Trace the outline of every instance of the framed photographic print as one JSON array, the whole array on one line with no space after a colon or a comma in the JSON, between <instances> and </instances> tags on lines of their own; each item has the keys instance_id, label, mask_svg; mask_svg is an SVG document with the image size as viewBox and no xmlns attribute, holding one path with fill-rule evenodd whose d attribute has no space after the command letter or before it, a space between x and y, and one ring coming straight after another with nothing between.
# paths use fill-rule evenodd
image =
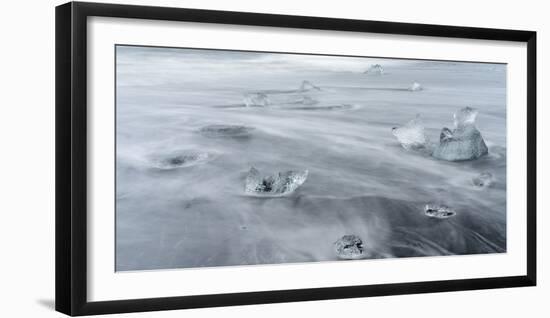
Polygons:
<instances>
[{"instance_id":1,"label":"framed photographic print","mask_svg":"<svg viewBox=\"0 0 550 318\"><path fill-rule=\"evenodd\" d=\"M524 31L173 8L70 2L56 8L56 310L71 315L85 315L480 289L536 285L536 32Z\"/></svg>"}]
</instances>

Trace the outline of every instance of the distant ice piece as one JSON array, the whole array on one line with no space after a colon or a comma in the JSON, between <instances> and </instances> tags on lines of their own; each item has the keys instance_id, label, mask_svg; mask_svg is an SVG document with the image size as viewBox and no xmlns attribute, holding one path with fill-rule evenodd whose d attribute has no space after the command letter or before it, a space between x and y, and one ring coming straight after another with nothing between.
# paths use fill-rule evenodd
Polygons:
<instances>
[{"instance_id":1,"label":"distant ice piece","mask_svg":"<svg viewBox=\"0 0 550 318\"><path fill-rule=\"evenodd\" d=\"M251 167L247 176L245 183L245 192L251 194L271 196L283 196L292 193L306 181L308 174L308 170L298 171L290 171L280 172L274 175L262 176L256 168Z\"/></svg>"},{"instance_id":2,"label":"distant ice piece","mask_svg":"<svg viewBox=\"0 0 550 318\"><path fill-rule=\"evenodd\" d=\"M415 118L404 125L400 127L393 127L392 130L393 135L397 138L403 148L407 150L419 150L428 149L430 144L429 138L427 136L421 119L419 113Z\"/></svg>"},{"instance_id":3,"label":"distant ice piece","mask_svg":"<svg viewBox=\"0 0 550 318\"><path fill-rule=\"evenodd\" d=\"M456 112L453 115L453 117L455 128L459 128L463 126L475 125L475 121L478 114L478 110L470 107L465 107Z\"/></svg>"},{"instance_id":4,"label":"distant ice piece","mask_svg":"<svg viewBox=\"0 0 550 318\"><path fill-rule=\"evenodd\" d=\"M356 235L345 235L337 240L334 244L335 252L338 258L348 260L360 259L364 257L365 252L361 238Z\"/></svg>"},{"instance_id":5,"label":"distant ice piece","mask_svg":"<svg viewBox=\"0 0 550 318\"><path fill-rule=\"evenodd\" d=\"M455 211L449 207L445 205L431 204L427 204L425 207L425 215L429 217L443 219L451 217L457 214Z\"/></svg>"},{"instance_id":6,"label":"distant ice piece","mask_svg":"<svg viewBox=\"0 0 550 318\"><path fill-rule=\"evenodd\" d=\"M152 166L157 169L165 170L169 170L187 167L205 163L213 159L214 158L214 154L203 152L186 152L182 153L178 153L174 154L161 158L156 158L152 160Z\"/></svg>"},{"instance_id":7,"label":"distant ice piece","mask_svg":"<svg viewBox=\"0 0 550 318\"><path fill-rule=\"evenodd\" d=\"M316 86L309 81L305 80L301 83L300 89L298 90L303 91L308 91L315 90L320 91L321 89L320 87Z\"/></svg>"},{"instance_id":8,"label":"distant ice piece","mask_svg":"<svg viewBox=\"0 0 550 318\"><path fill-rule=\"evenodd\" d=\"M297 105L311 106L314 105L319 104L319 101L312 97L307 95L304 95L300 96L294 97L290 100L289 100L288 104Z\"/></svg>"},{"instance_id":9,"label":"distant ice piece","mask_svg":"<svg viewBox=\"0 0 550 318\"><path fill-rule=\"evenodd\" d=\"M227 137L237 138L248 137L251 135L251 131L255 128L241 125L231 125L215 124L211 125L205 126L200 129L200 133L205 136L210 138Z\"/></svg>"},{"instance_id":10,"label":"distant ice piece","mask_svg":"<svg viewBox=\"0 0 550 318\"><path fill-rule=\"evenodd\" d=\"M263 93L248 93L250 94L246 94L244 98L244 102L247 107L267 107L270 103L267 94Z\"/></svg>"},{"instance_id":11,"label":"distant ice piece","mask_svg":"<svg viewBox=\"0 0 550 318\"><path fill-rule=\"evenodd\" d=\"M349 110L358 109L359 107L358 105L352 104L344 104L322 105L317 105L317 103L313 104L308 104L310 105L304 104L296 104L291 107L287 107L283 108L286 110L309 111L326 111L345 110Z\"/></svg>"},{"instance_id":12,"label":"distant ice piece","mask_svg":"<svg viewBox=\"0 0 550 318\"><path fill-rule=\"evenodd\" d=\"M315 105L319 103L320 102L310 96L304 95L305 96L301 96L296 102L296 103L304 105Z\"/></svg>"},{"instance_id":13,"label":"distant ice piece","mask_svg":"<svg viewBox=\"0 0 550 318\"><path fill-rule=\"evenodd\" d=\"M385 74L383 67L379 64L374 64L370 66L364 73L368 75L381 75Z\"/></svg>"},{"instance_id":14,"label":"distant ice piece","mask_svg":"<svg viewBox=\"0 0 550 318\"><path fill-rule=\"evenodd\" d=\"M488 187L492 184L494 179L493 175L489 172L483 172L477 176L473 178L472 177L472 182L475 187L479 188L483 188Z\"/></svg>"},{"instance_id":15,"label":"distant ice piece","mask_svg":"<svg viewBox=\"0 0 550 318\"><path fill-rule=\"evenodd\" d=\"M408 90L413 92L418 91L424 90L423 89L423 88L418 82L414 82L408 89Z\"/></svg>"},{"instance_id":16,"label":"distant ice piece","mask_svg":"<svg viewBox=\"0 0 550 318\"><path fill-rule=\"evenodd\" d=\"M476 109L466 107L454 114L454 120L455 128L452 132L449 128L443 128L440 137L440 143L435 149L432 155L436 158L449 161L461 161L477 159L488 154L488 149L479 130L475 127L475 120L478 113Z\"/></svg>"}]
</instances>

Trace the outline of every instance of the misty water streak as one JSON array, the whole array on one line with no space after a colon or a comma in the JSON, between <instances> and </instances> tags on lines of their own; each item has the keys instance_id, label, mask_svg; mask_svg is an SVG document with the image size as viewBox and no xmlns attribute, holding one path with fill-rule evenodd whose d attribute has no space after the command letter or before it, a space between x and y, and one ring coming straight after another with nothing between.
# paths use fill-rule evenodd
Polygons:
<instances>
[{"instance_id":1,"label":"misty water streak","mask_svg":"<svg viewBox=\"0 0 550 318\"><path fill-rule=\"evenodd\" d=\"M361 237L366 258L384 258L506 252L506 65L420 61L130 47L118 46L117 50L116 161L116 270L131 270L322 261L337 261L333 243L344 235L353 234ZM404 150L392 134L392 127L404 124L420 113L429 139L438 143L441 128L453 126L453 112L466 106L478 108L477 125L489 149L489 155L474 161L450 162L435 159L428 154ZM245 179L251 167L269 174L285 171L308 171L307 180L291 194L279 197L250 196L245 193ZM430 203L451 206L457 214L449 219L428 218L424 212L425 205ZM244 96L263 91L273 103L264 107L245 107ZM226 136L205 134L204 126L231 125L243 127ZM489 187L476 187L472 180L482 172L490 172L494 179ZM371 75L363 72L374 64L384 65L384 75ZM314 84L321 90L299 91L304 79ZM422 84L422 90L410 92L409 88L414 82Z\"/></svg>"}]
</instances>

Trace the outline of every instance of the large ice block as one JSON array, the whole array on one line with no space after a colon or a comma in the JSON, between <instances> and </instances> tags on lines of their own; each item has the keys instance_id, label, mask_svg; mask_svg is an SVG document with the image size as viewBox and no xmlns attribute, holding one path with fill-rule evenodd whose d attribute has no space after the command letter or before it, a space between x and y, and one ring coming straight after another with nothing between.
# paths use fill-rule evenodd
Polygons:
<instances>
[{"instance_id":1,"label":"large ice block","mask_svg":"<svg viewBox=\"0 0 550 318\"><path fill-rule=\"evenodd\" d=\"M455 129L451 131L449 128L443 128L440 137L440 144L434 150L433 157L443 160L452 161L461 161L478 159L488 153L488 148L485 143L480 132L475 125L477 110L467 107L454 114L454 119Z\"/></svg>"},{"instance_id":2,"label":"large ice block","mask_svg":"<svg viewBox=\"0 0 550 318\"><path fill-rule=\"evenodd\" d=\"M264 176L255 168L251 166L245 182L245 192L252 194L270 196L282 196L293 192L304 183L308 175L308 170L298 171L293 171L291 170L282 172L272 175Z\"/></svg>"},{"instance_id":3,"label":"large ice block","mask_svg":"<svg viewBox=\"0 0 550 318\"><path fill-rule=\"evenodd\" d=\"M429 139L426 134L420 115L417 115L416 117L404 125L400 127L393 127L392 132L397 139L400 143L403 148L407 150L419 150L428 149L430 145Z\"/></svg>"}]
</instances>

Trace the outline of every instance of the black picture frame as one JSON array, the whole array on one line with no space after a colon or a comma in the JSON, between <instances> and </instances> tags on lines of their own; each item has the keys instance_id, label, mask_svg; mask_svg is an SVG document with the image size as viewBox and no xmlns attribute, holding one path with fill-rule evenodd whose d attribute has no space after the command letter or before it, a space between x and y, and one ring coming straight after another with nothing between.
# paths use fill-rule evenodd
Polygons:
<instances>
[{"instance_id":1,"label":"black picture frame","mask_svg":"<svg viewBox=\"0 0 550 318\"><path fill-rule=\"evenodd\" d=\"M528 286L536 286L536 32L498 29L340 19L319 17L280 15L161 7L71 2L56 7L56 209L56 310L69 315L86 315L256 304L423 293ZM254 26L331 30L388 34L526 42L527 48L527 194L527 273L523 276L451 280L341 287L287 290L122 300L91 302L87 301L87 250L87 90L87 18L91 16L230 24Z\"/></svg>"}]
</instances>

